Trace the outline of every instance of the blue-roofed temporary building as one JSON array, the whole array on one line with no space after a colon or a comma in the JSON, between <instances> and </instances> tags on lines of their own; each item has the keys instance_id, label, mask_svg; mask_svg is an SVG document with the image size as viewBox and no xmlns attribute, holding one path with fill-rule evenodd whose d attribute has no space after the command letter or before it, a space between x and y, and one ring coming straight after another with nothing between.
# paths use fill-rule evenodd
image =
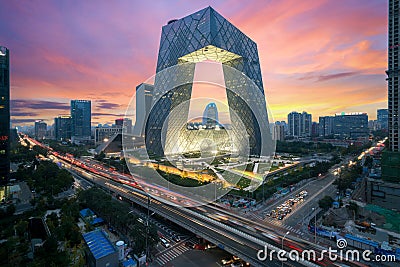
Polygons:
<instances>
[{"instance_id":1,"label":"blue-roofed temporary building","mask_svg":"<svg viewBox=\"0 0 400 267\"><path fill-rule=\"evenodd\" d=\"M101 218L96 216L96 215L91 209L87 208L80 211L80 215L83 219L83 220L92 225L98 225L104 222L105 221Z\"/></svg>"},{"instance_id":2,"label":"blue-roofed temporary building","mask_svg":"<svg viewBox=\"0 0 400 267\"><path fill-rule=\"evenodd\" d=\"M83 237L88 248L87 253L87 262L90 267L105 266L113 267L114 266L118 266L118 254L116 249L106 235L102 230L97 230L83 234Z\"/></svg>"},{"instance_id":3,"label":"blue-roofed temporary building","mask_svg":"<svg viewBox=\"0 0 400 267\"><path fill-rule=\"evenodd\" d=\"M131 258L123 262L123 267L137 267L137 262L133 259Z\"/></svg>"},{"instance_id":4,"label":"blue-roofed temporary building","mask_svg":"<svg viewBox=\"0 0 400 267\"><path fill-rule=\"evenodd\" d=\"M98 225L103 223L104 221L102 218L98 217L93 219L90 221L91 226L92 225Z\"/></svg>"},{"instance_id":5,"label":"blue-roofed temporary building","mask_svg":"<svg viewBox=\"0 0 400 267\"><path fill-rule=\"evenodd\" d=\"M335 200L332 204L333 208L334 208L336 209L340 207L340 203L336 201Z\"/></svg>"},{"instance_id":6,"label":"blue-roofed temporary building","mask_svg":"<svg viewBox=\"0 0 400 267\"><path fill-rule=\"evenodd\" d=\"M358 237L348 234L347 235L346 233L345 238L348 244L349 245L357 248L366 250L367 249L373 251L377 248L379 247L379 243L374 241Z\"/></svg>"},{"instance_id":7,"label":"blue-roofed temporary building","mask_svg":"<svg viewBox=\"0 0 400 267\"><path fill-rule=\"evenodd\" d=\"M80 215L83 219L84 218L90 217L95 215L95 214L91 209L87 208L80 211Z\"/></svg>"}]
</instances>

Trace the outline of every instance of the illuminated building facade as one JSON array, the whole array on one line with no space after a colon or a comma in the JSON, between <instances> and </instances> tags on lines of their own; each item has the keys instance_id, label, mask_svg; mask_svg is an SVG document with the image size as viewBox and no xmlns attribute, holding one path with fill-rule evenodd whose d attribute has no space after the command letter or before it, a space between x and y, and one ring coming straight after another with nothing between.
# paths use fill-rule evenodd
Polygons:
<instances>
[{"instance_id":1,"label":"illuminated building facade","mask_svg":"<svg viewBox=\"0 0 400 267\"><path fill-rule=\"evenodd\" d=\"M257 48L257 44L219 14L210 6L181 19L169 21L167 25L163 26L162 31L157 66L157 74L171 67L176 67L182 81L181 85L172 88L156 101L153 97L152 108L146 126L146 147L149 152L159 156L163 156L169 153L180 153L199 148L200 144L195 148L190 148L203 133L195 135L195 131L186 130L189 106L188 102L191 98L192 90L192 84L196 63L208 60L220 63L222 66L231 121L233 131L232 135L239 140L233 143L239 144L242 137L235 131L239 124L244 125L251 155L258 156L263 154L261 131L269 132L268 118L266 108L265 98L255 97L244 77L250 79L253 85L252 90L259 90L263 97L264 91ZM154 93L155 98L162 91L164 85L170 83L170 75L156 75ZM173 119L170 115L173 111L178 113ZM241 75L231 72L232 68L237 70ZM240 114L240 118L235 118L234 114ZM166 143L164 147L162 140ZM179 105L179 111L176 110ZM235 90L235 94L231 89Z\"/></svg>"},{"instance_id":2,"label":"illuminated building facade","mask_svg":"<svg viewBox=\"0 0 400 267\"><path fill-rule=\"evenodd\" d=\"M10 90L9 67L9 51L6 47L0 46L0 185L4 185L7 184L9 176L10 168L9 149L10 151L10 108L9 104L10 100Z\"/></svg>"}]
</instances>

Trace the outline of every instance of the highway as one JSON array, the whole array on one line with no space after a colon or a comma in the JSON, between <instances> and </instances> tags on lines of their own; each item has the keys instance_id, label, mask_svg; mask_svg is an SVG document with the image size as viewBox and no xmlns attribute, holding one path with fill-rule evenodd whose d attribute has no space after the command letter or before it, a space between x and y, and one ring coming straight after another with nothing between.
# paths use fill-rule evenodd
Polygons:
<instances>
[{"instance_id":1,"label":"highway","mask_svg":"<svg viewBox=\"0 0 400 267\"><path fill-rule=\"evenodd\" d=\"M164 204L155 199L151 199L150 210L170 220L188 230L196 234L217 245L232 254L238 256L249 263L253 266L281 266L281 262L276 259L270 262L263 262L257 259L257 254L258 250L263 249L265 245L273 247L266 242L266 238L256 238L244 231L233 228L199 213L187 208L181 208ZM126 185L124 186L116 182L107 179L99 175L82 172L76 167L64 162L66 168L85 178L109 191L120 195L124 198L137 204L147 207L147 197L146 193L135 188ZM285 266L303 266L302 264L295 262L286 262ZM310 263L306 266L317 266ZM275 247L277 252L280 248Z\"/></svg>"},{"instance_id":2,"label":"highway","mask_svg":"<svg viewBox=\"0 0 400 267\"><path fill-rule=\"evenodd\" d=\"M168 205L152 198L151 201L150 210L160 215L215 244L230 253L239 257L248 262L253 266L278 266L282 264L276 257L282 245L282 233L275 232L275 229L268 228L263 224L248 220L216 208L210 205L194 208L186 208L173 205ZM62 167L94 183L110 192L116 193L127 200L138 204L147 207L148 196L145 190L157 190L162 192L178 204L181 199L177 199L178 195L170 191L150 185L143 190L135 185L137 183L126 180L126 175L118 174L122 178L115 179L116 172L102 168L100 172L98 168L92 172L80 161L77 163L52 152L54 154L49 156L54 162L62 162ZM283 243L284 251L294 250L301 251L312 248L318 252L324 249L308 242L297 238L287 236ZM326 259L315 263L307 261L291 261L285 262L285 266L339 266ZM269 251L274 250L272 261L264 261L257 259L257 254L259 250L263 250L266 246ZM287 255L286 251L283 255Z\"/></svg>"}]
</instances>

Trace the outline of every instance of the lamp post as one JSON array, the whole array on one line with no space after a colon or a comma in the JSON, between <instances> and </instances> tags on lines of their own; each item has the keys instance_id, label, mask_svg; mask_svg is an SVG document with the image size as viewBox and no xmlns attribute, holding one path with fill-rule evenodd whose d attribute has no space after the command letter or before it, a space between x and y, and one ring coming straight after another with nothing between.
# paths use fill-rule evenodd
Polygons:
<instances>
[{"instance_id":1,"label":"lamp post","mask_svg":"<svg viewBox=\"0 0 400 267\"><path fill-rule=\"evenodd\" d=\"M149 249L148 245L149 227L150 209L150 205L151 199L149 194L147 194L147 211L146 228L146 234L145 243L146 249L145 247L146 255L146 265L148 265L149 261Z\"/></svg>"},{"instance_id":2,"label":"lamp post","mask_svg":"<svg viewBox=\"0 0 400 267\"><path fill-rule=\"evenodd\" d=\"M129 242L129 246L132 246L132 242L129 237L130 237L130 233L128 233ZM128 212L127 215L129 215L135 211L133 210L132 210Z\"/></svg>"},{"instance_id":3,"label":"lamp post","mask_svg":"<svg viewBox=\"0 0 400 267\"><path fill-rule=\"evenodd\" d=\"M287 231L283 237L282 240L282 250L284 250L284 240L286 236L291 232ZM285 261L282 261L282 267L283 267L283 262Z\"/></svg>"},{"instance_id":4,"label":"lamp post","mask_svg":"<svg viewBox=\"0 0 400 267\"><path fill-rule=\"evenodd\" d=\"M316 208L312 208L312 209L314 213L314 241L316 244L316 232L317 234L316 226L317 228L316 223Z\"/></svg>"}]
</instances>

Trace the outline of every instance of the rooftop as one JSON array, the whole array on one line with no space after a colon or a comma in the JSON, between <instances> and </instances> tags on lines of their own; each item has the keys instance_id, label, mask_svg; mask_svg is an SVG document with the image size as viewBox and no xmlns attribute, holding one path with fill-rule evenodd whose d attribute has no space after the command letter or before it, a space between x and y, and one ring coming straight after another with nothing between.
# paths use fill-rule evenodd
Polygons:
<instances>
[{"instance_id":1,"label":"rooftop","mask_svg":"<svg viewBox=\"0 0 400 267\"><path fill-rule=\"evenodd\" d=\"M83 234L83 237L92 254L96 260L116 252L115 248L104 232L101 230L97 230Z\"/></svg>"}]
</instances>

